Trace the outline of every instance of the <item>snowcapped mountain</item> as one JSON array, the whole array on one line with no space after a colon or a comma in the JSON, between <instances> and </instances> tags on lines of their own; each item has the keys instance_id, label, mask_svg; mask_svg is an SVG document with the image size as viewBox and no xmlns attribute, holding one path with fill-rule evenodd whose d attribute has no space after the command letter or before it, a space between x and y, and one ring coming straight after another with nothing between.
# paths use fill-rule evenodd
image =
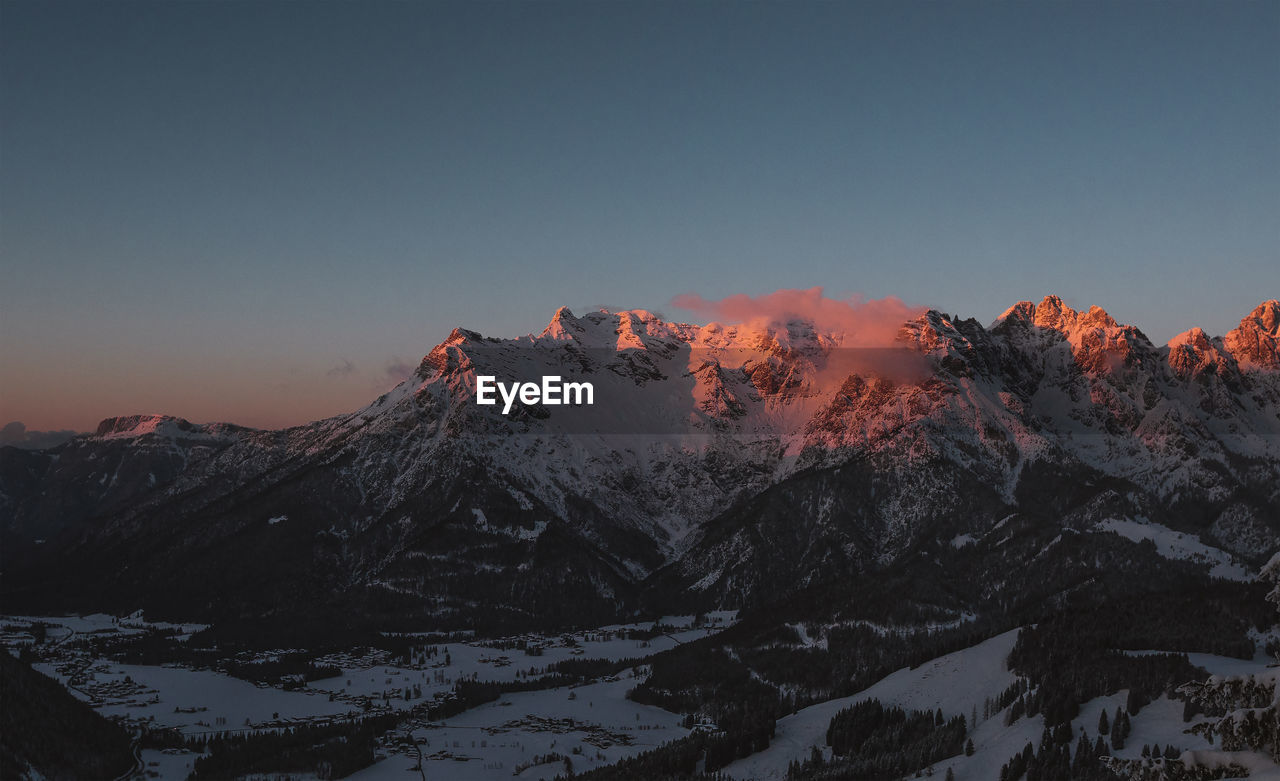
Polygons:
<instances>
[{"instance_id":1,"label":"snowcapped mountain","mask_svg":"<svg viewBox=\"0 0 1280 781\"><path fill-rule=\"evenodd\" d=\"M557 313L541 334L497 340L458 328L428 353L410 379L355 413L279 432L153 416L108 419L97 432L48 451L0 450L0 498L5 600L34 608L135 609L193 617L256 616L343 606L376 619L456 625L482 621L575 622L610 617L644 603L737 607L769 599L814 582L888 565L928 543L986 535L1011 518L1080 532L1118 521L1194 535L1216 552L1256 562L1280 545L1280 303L1268 300L1220 339L1194 328L1161 347L1096 307L1078 313L1053 296L1013 306L988 327L932 310L901 326L894 346L874 348L799 321L761 326L671 324L646 311ZM552 374L594 384L595 403L588 408L518 404L509 414L473 403L477 375L526 380Z\"/></svg>"}]
</instances>

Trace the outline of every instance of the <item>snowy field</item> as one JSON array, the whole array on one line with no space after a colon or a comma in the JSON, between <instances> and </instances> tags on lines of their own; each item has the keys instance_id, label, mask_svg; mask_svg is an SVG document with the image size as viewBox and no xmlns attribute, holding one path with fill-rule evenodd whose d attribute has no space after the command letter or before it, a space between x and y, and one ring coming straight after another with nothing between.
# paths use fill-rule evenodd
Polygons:
<instances>
[{"instance_id":1,"label":"snowy field","mask_svg":"<svg viewBox=\"0 0 1280 781\"><path fill-rule=\"evenodd\" d=\"M778 721L776 734L768 749L730 764L723 772L740 781L785 778L790 762L808 758L812 747L825 749L826 731L832 717L839 711L861 700L879 699L882 703L912 709L933 711L941 708L947 718L962 714L968 720L974 707L981 713L985 698L996 696L1016 680L1016 676L1007 670L1005 661L1017 637L1017 630L996 636L970 648L940 657L914 669L903 668L857 694L813 705ZM1037 726L1034 737L1038 740L1041 729ZM994 716L991 721L1004 729ZM1019 751L1026 741L1016 744ZM973 776L990 780L992 776ZM996 763L996 778L999 767L1002 761Z\"/></svg>"},{"instance_id":2,"label":"snowy field","mask_svg":"<svg viewBox=\"0 0 1280 781\"><path fill-rule=\"evenodd\" d=\"M616 680L567 689L505 694L500 700L412 731L427 778L472 781L483 779L551 779L570 768L576 773L605 765L689 734L680 724L681 717L659 708L639 704L626 699L626 692L638 683L627 674ZM350 777L364 781L413 778L409 773L417 764L417 756L397 753Z\"/></svg>"},{"instance_id":3,"label":"snowy field","mask_svg":"<svg viewBox=\"0 0 1280 781\"><path fill-rule=\"evenodd\" d=\"M138 694L108 701L97 708L104 716L122 716L137 720L146 720L156 727L178 727L186 736L237 729L262 728L275 723L301 722L325 716L356 716L359 710L341 702L330 702L327 696L317 693L284 690L255 684L209 670L195 670L174 666L120 665L101 661L94 675L100 684L123 683L128 679L142 689ZM57 676L51 665L39 664L36 669L52 677Z\"/></svg>"},{"instance_id":4,"label":"snowy field","mask_svg":"<svg viewBox=\"0 0 1280 781\"><path fill-rule=\"evenodd\" d=\"M107 715L156 726L175 727L188 735L225 731L274 729L292 724L344 720L364 711L406 710L463 679L509 681L540 675L545 667L565 659L639 659L724 629L735 621L734 613L719 613L695 629L691 615L660 619L671 630L642 640L628 633L653 634L651 623L607 627L564 635L506 638L539 649L534 653L492 645L422 640L423 646L437 645L435 654L419 655L413 665L389 665L387 652L359 648L319 660L340 667L344 674L292 691L254 684L213 671L175 666L129 665L87 656L74 641L79 635L141 632L148 626L139 616L42 617L48 625L45 659L34 665ZM411 717L385 741L376 763L351 777L368 781L421 778L475 781L482 779L544 779L603 766L687 735L680 715L628 700L625 694L639 682L630 669L583 686L504 694L495 701L433 723ZM832 715L856 702L875 698L886 704L971 719L976 710L980 722L969 725L976 752L941 761L932 769L936 778L951 770L959 781L998 779L1000 766L1028 743L1038 744L1044 725L1042 717L1023 717L1006 727L1002 712L982 720L983 706L1017 680L1004 663L1017 637L1016 629L910 669L900 669L855 695L811 706L780 720L770 748L729 765L724 772L738 781L783 779L792 760L805 760L814 747L827 756L826 731ZM1186 733L1182 703L1162 696L1132 717L1132 731L1119 758L1139 758L1144 744L1174 745L1181 750L1214 752L1204 738ZM1260 651L1253 660L1189 653L1190 662L1221 676L1256 674L1267 670L1268 657ZM147 749L141 758L155 778L186 778L197 754ZM1084 703L1072 728L1094 739L1100 713L1125 706L1127 690ZM30 633L14 628L38 619L0 616L7 629L2 639L9 646L32 639ZM1252 778L1280 778L1280 768L1255 756L1237 758L1253 770ZM199 626L172 627L187 635ZM421 690L405 701L404 690Z\"/></svg>"},{"instance_id":5,"label":"snowy field","mask_svg":"<svg viewBox=\"0 0 1280 781\"><path fill-rule=\"evenodd\" d=\"M241 680L216 671L173 665L124 664L89 654L81 641L89 637L133 636L155 628L174 631L184 640L203 626L147 623L141 616L0 616L0 642L12 649L33 641L32 623L47 625L35 669L55 679L106 716L155 727L173 727L188 735L271 730L298 724L343 721L367 712L406 711L463 680L508 682L541 676L555 662L577 659L641 659L726 629L737 619L734 610L711 613L695 626L695 616L665 616L654 622L607 626L588 631L546 635L524 635L485 644L412 638L421 650L434 646L435 654L419 654L415 665L391 664L388 652L363 647L319 658L317 663L338 666L343 674L291 691ZM586 686L514 693L440 722L409 721L396 738L411 734L429 778L464 779L498 778L551 779L571 766L576 772L608 764L688 734L679 715L626 700L626 692L638 683L631 668ZM392 740L381 752L379 761L355 778L415 778L419 757ZM182 751L142 751L144 766L158 778L186 779L198 755ZM533 650L507 647L517 643Z\"/></svg>"},{"instance_id":6,"label":"snowy field","mask_svg":"<svg viewBox=\"0 0 1280 781\"><path fill-rule=\"evenodd\" d=\"M474 677L483 681L511 682L521 675L534 679L553 663L574 659L640 659L713 634L732 624L736 614L733 610L710 613L704 626L692 628L694 616L663 616L656 623L676 630L648 639L626 638L627 633L646 631L653 623L605 626L595 630L550 636L523 636L518 639L537 646L540 654L532 656L521 650L479 644L423 642L439 649L429 662L416 668L376 662L377 655L360 658L344 655L321 657L317 662L339 666L344 673L337 677L309 682L307 689L341 698L371 698L384 701L390 708L406 710L421 702L416 696L410 700L403 699L404 688L417 686L424 697L451 690L458 680Z\"/></svg>"}]
</instances>

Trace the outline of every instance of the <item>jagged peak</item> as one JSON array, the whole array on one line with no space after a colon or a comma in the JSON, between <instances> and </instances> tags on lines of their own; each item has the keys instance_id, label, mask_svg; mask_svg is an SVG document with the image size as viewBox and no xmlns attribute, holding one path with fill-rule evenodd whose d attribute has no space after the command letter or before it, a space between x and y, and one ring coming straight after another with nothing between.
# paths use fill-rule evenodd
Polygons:
<instances>
[{"instance_id":1,"label":"jagged peak","mask_svg":"<svg viewBox=\"0 0 1280 781\"><path fill-rule=\"evenodd\" d=\"M1046 297L1034 308L1034 324L1041 327L1057 330L1065 330L1075 323L1078 313L1073 309L1064 303L1060 297L1051 295Z\"/></svg>"},{"instance_id":2,"label":"jagged peak","mask_svg":"<svg viewBox=\"0 0 1280 781\"><path fill-rule=\"evenodd\" d=\"M1032 302L1028 300L1018 302L1004 311L992 324L992 328L1007 322L1019 322L1030 324L1035 320L1036 305Z\"/></svg>"},{"instance_id":3,"label":"jagged peak","mask_svg":"<svg viewBox=\"0 0 1280 781\"><path fill-rule=\"evenodd\" d=\"M1049 295L1038 304L1024 301L1014 305L991 325L989 332L1003 338L1023 352L1038 352L1060 343L1069 348L1077 365L1089 371L1109 371L1120 366L1139 365L1154 358L1154 347L1144 333L1134 326L1120 324L1101 307L1091 306L1086 310L1075 310L1057 296Z\"/></svg>"},{"instance_id":4,"label":"jagged peak","mask_svg":"<svg viewBox=\"0 0 1280 781\"><path fill-rule=\"evenodd\" d=\"M1194 327L1170 339L1168 346L1168 363L1177 375L1184 378L1196 376L1207 371L1219 372L1227 358L1204 330L1198 327Z\"/></svg>"},{"instance_id":5,"label":"jagged peak","mask_svg":"<svg viewBox=\"0 0 1280 781\"><path fill-rule=\"evenodd\" d=\"M407 382L421 381L436 373L444 373L470 363L463 348L485 341L485 337L477 332L455 326L446 339L434 347L426 354L413 374Z\"/></svg>"},{"instance_id":6,"label":"jagged peak","mask_svg":"<svg viewBox=\"0 0 1280 781\"><path fill-rule=\"evenodd\" d=\"M1034 322L1038 326L1066 332L1079 327L1090 327L1099 328L1116 327L1119 323L1100 307L1093 305L1086 311L1078 311L1063 302L1060 297L1051 295L1044 298L1040 304L1036 306Z\"/></svg>"},{"instance_id":7,"label":"jagged peak","mask_svg":"<svg viewBox=\"0 0 1280 781\"><path fill-rule=\"evenodd\" d=\"M1280 301L1274 299L1263 302L1241 321L1240 328L1247 328L1259 330L1274 336L1280 335Z\"/></svg>"},{"instance_id":8,"label":"jagged peak","mask_svg":"<svg viewBox=\"0 0 1280 781\"><path fill-rule=\"evenodd\" d=\"M436 349L447 346L456 345L469 340L475 341L483 339L483 336L477 332L458 327L455 327L448 336Z\"/></svg>"},{"instance_id":9,"label":"jagged peak","mask_svg":"<svg viewBox=\"0 0 1280 781\"><path fill-rule=\"evenodd\" d=\"M1280 368L1280 302L1273 299L1265 301L1256 307L1249 315L1242 319L1239 326L1226 334L1223 339L1224 345L1242 367Z\"/></svg>"},{"instance_id":10,"label":"jagged peak","mask_svg":"<svg viewBox=\"0 0 1280 781\"><path fill-rule=\"evenodd\" d=\"M900 342L917 342L920 334L929 333L936 339L954 335L959 336L951 317L947 314L935 309L931 309L903 323L898 331L895 341Z\"/></svg>"},{"instance_id":11,"label":"jagged peak","mask_svg":"<svg viewBox=\"0 0 1280 781\"><path fill-rule=\"evenodd\" d=\"M562 306L557 309L552 318L542 332L540 337L560 340L567 339L572 339L575 333L581 333L584 329L583 325L567 306Z\"/></svg>"},{"instance_id":12,"label":"jagged peak","mask_svg":"<svg viewBox=\"0 0 1280 781\"><path fill-rule=\"evenodd\" d=\"M1081 327L1090 328L1105 328L1120 327L1119 323L1102 308L1094 305L1083 311L1075 310L1056 295L1048 295L1038 304L1028 301L1021 301L1013 305L998 317L991 327L994 328L1006 322L1016 322L1066 333Z\"/></svg>"},{"instance_id":13,"label":"jagged peak","mask_svg":"<svg viewBox=\"0 0 1280 781\"><path fill-rule=\"evenodd\" d=\"M616 320L616 325L620 332L642 334L647 333L651 326L658 327L668 325L646 310L623 310L613 315Z\"/></svg>"},{"instance_id":14,"label":"jagged peak","mask_svg":"<svg viewBox=\"0 0 1280 781\"><path fill-rule=\"evenodd\" d=\"M1212 346L1210 338L1204 330L1198 327L1194 327L1173 337L1168 343L1169 348L1186 347L1202 350L1211 348Z\"/></svg>"},{"instance_id":15,"label":"jagged peak","mask_svg":"<svg viewBox=\"0 0 1280 781\"><path fill-rule=\"evenodd\" d=\"M1093 327L1118 327L1120 324L1108 313L1100 307L1092 305L1087 312L1077 313L1078 317L1077 322L1081 325Z\"/></svg>"}]
</instances>

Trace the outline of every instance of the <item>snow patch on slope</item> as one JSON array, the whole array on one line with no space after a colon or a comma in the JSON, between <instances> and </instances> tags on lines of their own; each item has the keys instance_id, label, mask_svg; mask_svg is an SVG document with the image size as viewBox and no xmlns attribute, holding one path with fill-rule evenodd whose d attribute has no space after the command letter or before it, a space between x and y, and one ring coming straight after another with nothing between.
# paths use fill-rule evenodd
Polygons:
<instances>
[{"instance_id":1,"label":"snow patch on slope","mask_svg":"<svg viewBox=\"0 0 1280 781\"><path fill-rule=\"evenodd\" d=\"M1005 661L1015 642L1019 630L1012 630L966 649L939 657L914 669L904 668L890 675L858 694L813 705L778 721L776 735L768 749L730 764L723 772L735 779L760 781L785 778L790 761L807 759L812 747L823 748L830 719L839 711L863 700L878 699L884 704L925 711L941 709L946 718L963 715L967 720L975 707L980 712L986 698L996 696L1016 680L1016 676L1006 668Z\"/></svg>"},{"instance_id":2,"label":"snow patch on slope","mask_svg":"<svg viewBox=\"0 0 1280 781\"><path fill-rule=\"evenodd\" d=\"M1170 560L1183 560L1210 565L1210 576L1244 582L1252 581L1255 576L1226 552L1201 542L1197 535L1177 531L1156 523L1126 519L1105 519L1094 526L1095 531L1111 532L1136 542L1149 540L1154 543L1160 555Z\"/></svg>"}]
</instances>

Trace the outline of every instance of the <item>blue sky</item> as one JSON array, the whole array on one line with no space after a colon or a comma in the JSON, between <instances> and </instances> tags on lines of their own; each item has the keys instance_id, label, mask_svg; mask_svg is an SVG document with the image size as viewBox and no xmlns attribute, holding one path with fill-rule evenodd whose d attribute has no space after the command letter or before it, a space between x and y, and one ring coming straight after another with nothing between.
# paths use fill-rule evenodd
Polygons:
<instances>
[{"instance_id":1,"label":"blue sky","mask_svg":"<svg viewBox=\"0 0 1280 781\"><path fill-rule=\"evenodd\" d=\"M670 298L689 291L711 298L821 285L831 294L889 295L989 322L1014 301L1056 293L1075 306L1097 304L1161 342L1193 325L1221 335L1262 299L1280 296L1280 4L1271 2L1157 3L480 2L463 4L354 2L2 3L0 7L0 254L6 299L0 310L0 418L36 428L89 428L105 415L156 412L274 427L344 411L367 402L457 325L500 336L540 330L558 306L647 308L675 315Z\"/></svg>"}]
</instances>

